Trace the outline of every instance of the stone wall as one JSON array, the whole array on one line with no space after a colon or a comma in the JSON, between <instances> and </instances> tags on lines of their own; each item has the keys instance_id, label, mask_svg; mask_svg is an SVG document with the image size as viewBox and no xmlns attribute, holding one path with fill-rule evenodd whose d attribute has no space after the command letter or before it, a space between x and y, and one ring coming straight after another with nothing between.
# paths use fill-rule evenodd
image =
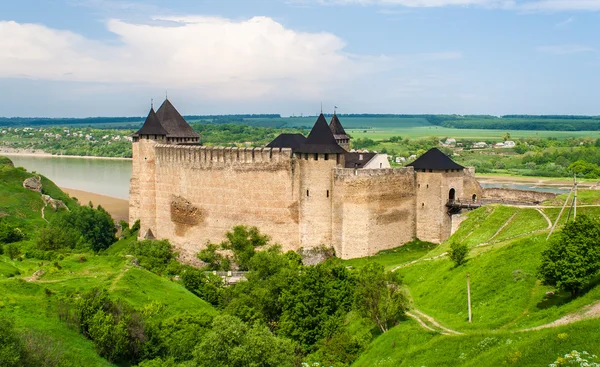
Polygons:
<instances>
[{"instance_id":1,"label":"stone wall","mask_svg":"<svg viewBox=\"0 0 600 367\"><path fill-rule=\"evenodd\" d=\"M542 192L526 190L522 190L502 188L486 188L483 194L484 199L512 202L531 203L537 204L546 200L550 200L556 197L557 195L553 193Z\"/></svg>"},{"instance_id":2,"label":"stone wall","mask_svg":"<svg viewBox=\"0 0 600 367\"><path fill-rule=\"evenodd\" d=\"M334 170L333 241L337 256L346 259L373 255L382 250L397 247L415 238L415 209L414 170L410 167L395 169L346 169L338 168Z\"/></svg>"},{"instance_id":3,"label":"stone wall","mask_svg":"<svg viewBox=\"0 0 600 367\"><path fill-rule=\"evenodd\" d=\"M153 232L157 238L167 238L182 251L194 254L208 242L222 242L225 232L237 225L257 226L261 232L270 235L273 241L282 245L285 250L299 248L297 195L298 179L296 163L291 157L291 149L251 148L247 149L188 146L158 145L156 149L156 221Z\"/></svg>"}]
</instances>

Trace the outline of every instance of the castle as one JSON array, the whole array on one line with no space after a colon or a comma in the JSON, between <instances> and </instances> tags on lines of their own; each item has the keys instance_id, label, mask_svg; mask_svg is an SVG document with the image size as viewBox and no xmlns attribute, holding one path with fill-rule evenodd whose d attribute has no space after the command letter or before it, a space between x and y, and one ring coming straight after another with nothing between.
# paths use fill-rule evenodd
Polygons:
<instances>
[{"instance_id":1,"label":"castle","mask_svg":"<svg viewBox=\"0 0 600 367\"><path fill-rule=\"evenodd\" d=\"M474 170L460 166L435 147L404 168L390 168L386 158L374 153L348 152L350 138L335 113L329 125L321 113L307 138L300 134L282 134L264 148L207 147L200 144L200 138L169 101L165 100L156 113L152 108L141 129L132 135L133 171L130 187L130 222L140 219L142 238L168 239L182 252L192 254L198 252L208 241L219 242L223 240L225 232L240 224L255 226L286 250L296 250L324 245L333 247L338 257L345 259L372 255L382 250L399 246L415 238L438 243L451 235L452 219L447 204L458 200L472 202L481 197L482 189L474 177Z\"/></svg>"}]
</instances>

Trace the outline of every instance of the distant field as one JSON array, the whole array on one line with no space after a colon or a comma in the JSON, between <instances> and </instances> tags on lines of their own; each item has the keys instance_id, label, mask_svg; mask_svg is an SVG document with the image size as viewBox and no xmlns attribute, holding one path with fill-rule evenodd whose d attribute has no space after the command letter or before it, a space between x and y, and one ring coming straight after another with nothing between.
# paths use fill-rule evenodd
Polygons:
<instances>
[{"instance_id":1,"label":"distant field","mask_svg":"<svg viewBox=\"0 0 600 367\"><path fill-rule=\"evenodd\" d=\"M374 140L378 140L387 139L393 136L397 136L413 138L422 138L434 136L439 138L450 137L462 139L487 140L500 140L506 132L510 133L512 138L526 138L530 137L539 138L543 138L554 137L558 139L585 137L600 138L600 131L546 131L524 130L497 130L475 129L460 129L448 128L431 125L426 126L408 126L396 127L392 126L385 128L377 127L370 129L357 129L347 128L346 131L354 138L368 138ZM341 122L346 126L345 120Z\"/></svg>"}]
</instances>

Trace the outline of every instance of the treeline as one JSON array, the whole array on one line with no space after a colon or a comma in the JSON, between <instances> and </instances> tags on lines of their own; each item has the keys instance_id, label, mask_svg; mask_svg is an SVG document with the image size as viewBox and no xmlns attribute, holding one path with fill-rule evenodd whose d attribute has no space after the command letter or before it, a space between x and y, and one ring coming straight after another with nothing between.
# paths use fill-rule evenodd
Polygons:
<instances>
[{"instance_id":1,"label":"treeline","mask_svg":"<svg viewBox=\"0 0 600 367\"><path fill-rule=\"evenodd\" d=\"M129 124L134 123L144 123L144 117L98 117L76 118L42 118L6 117L0 117L0 126L7 127L20 127L25 126L29 127L38 126L52 126L87 125L111 124L120 123L125 123Z\"/></svg>"},{"instance_id":2,"label":"treeline","mask_svg":"<svg viewBox=\"0 0 600 367\"><path fill-rule=\"evenodd\" d=\"M530 130L553 131L596 131L600 130L600 116L565 116L543 115L539 116L529 115L508 115L499 117L491 116L470 116L448 115L428 115L424 116L431 124L450 128L465 129L483 129L506 130Z\"/></svg>"}]
</instances>

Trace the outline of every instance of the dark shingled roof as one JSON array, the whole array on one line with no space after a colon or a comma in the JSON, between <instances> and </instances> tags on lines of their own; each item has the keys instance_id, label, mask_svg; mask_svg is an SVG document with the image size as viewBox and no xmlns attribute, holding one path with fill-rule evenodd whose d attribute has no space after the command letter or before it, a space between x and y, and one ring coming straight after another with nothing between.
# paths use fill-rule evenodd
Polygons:
<instances>
[{"instance_id":1,"label":"dark shingled roof","mask_svg":"<svg viewBox=\"0 0 600 367\"><path fill-rule=\"evenodd\" d=\"M133 134L133 136L146 135L167 135L168 133L164 128L160 122L153 108L152 107L142 127L137 132Z\"/></svg>"},{"instance_id":2,"label":"dark shingled roof","mask_svg":"<svg viewBox=\"0 0 600 367\"><path fill-rule=\"evenodd\" d=\"M415 169L430 169L437 170L456 169L461 170L465 168L458 164L453 161L446 155L437 148L432 148L410 164L406 166L411 166Z\"/></svg>"},{"instance_id":3,"label":"dark shingled roof","mask_svg":"<svg viewBox=\"0 0 600 367\"><path fill-rule=\"evenodd\" d=\"M166 130L168 132L167 137L184 138L199 138L199 134L195 132L171 103L167 98L157 111L156 115L162 125Z\"/></svg>"},{"instance_id":4,"label":"dark shingled roof","mask_svg":"<svg viewBox=\"0 0 600 367\"><path fill-rule=\"evenodd\" d=\"M346 139L350 139L350 138L346 133L343 127L336 114L334 112L334 114L329 125L330 128L336 140Z\"/></svg>"},{"instance_id":5,"label":"dark shingled roof","mask_svg":"<svg viewBox=\"0 0 600 367\"><path fill-rule=\"evenodd\" d=\"M267 145L266 147L275 148L292 148L293 151L305 143L306 137L299 133L292 134L290 133L282 133Z\"/></svg>"},{"instance_id":6,"label":"dark shingled roof","mask_svg":"<svg viewBox=\"0 0 600 367\"><path fill-rule=\"evenodd\" d=\"M346 152L342 147L338 145L329 127L323 114L320 115L308 136L305 143L294 151L300 153L344 153Z\"/></svg>"},{"instance_id":7,"label":"dark shingled roof","mask_svg":"<svg viewBox=\"0 0 600 367\"><path fill-rule=\"evenodd\" d=\"M345 155L345 168L361 168L373 158L378 153L368 152L370 153L352 152L347 152ZM359 158L362 156L362 160Z\"/></svg>"}]
</instances>

